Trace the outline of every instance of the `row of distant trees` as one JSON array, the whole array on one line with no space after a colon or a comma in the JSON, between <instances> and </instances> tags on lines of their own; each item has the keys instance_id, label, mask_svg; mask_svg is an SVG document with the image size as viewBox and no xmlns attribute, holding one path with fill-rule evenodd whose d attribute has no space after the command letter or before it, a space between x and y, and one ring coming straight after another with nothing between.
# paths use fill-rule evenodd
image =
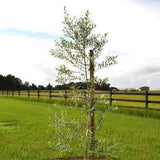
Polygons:
<instances>
[{"instance_id":1,"label":"row of distant trees","mask_svg":"<svg viewBox=\"0 0 160 160\"><path fill-rule=\"evenodd\" d=\"M86 89L87 87L86 83L82 82L71 82L67 84L57 85L53 87L50 83L47 86L39 85L38 86L33 83L31 84L28 83L30 82L25 82L23 83L21 79L14 76L14 75L9 74L6 76L0 75L0 90L26 90L30 89L31 90L35 90L39 89L40 90L50 90L54 89L59 90L64 90L69 89L74 86L75 88L82 89ZM110 84L106 82L108 81L100 82L99 81L95 83L95 89L98 90L109 90L114 88L109 86L111 85Z\"/></svg>"},{"instance_id":2,"label":"row of distant trees","mask_svg":"<svg viewBox=\"0 0 160 160\"><path fill-rule=\"evenodd\" d=\"M59 85L55 86L54 88L59 90L64 89L69 89L74 86L75 88L80 89L87 89L87 84L83 82L71 82L67 84ZM98 83L95 83L95 89L98 90L110 90L111 88L109 83L100 83L102 84Z\"/></svg>"},{"instance_id":3,"label":"row of distant trees","mask_svg":"<svg viewBox=\"0 0 160 160\"><path fill-rule=\"evenodd\" d=\"M42 90L46 89L49 90L55 88L50 84L49 83L46 87L42 85L38 85L38 86L33 83L31 84L28 83L30 82L25 82L23 83L21 79L14 76L14 75L9 74L6 76L0 75L0 90L20 90L18 89L23 90L29 90L27 89L34 90L38 90L36 89Z\"/></svg>"}]
</instances>

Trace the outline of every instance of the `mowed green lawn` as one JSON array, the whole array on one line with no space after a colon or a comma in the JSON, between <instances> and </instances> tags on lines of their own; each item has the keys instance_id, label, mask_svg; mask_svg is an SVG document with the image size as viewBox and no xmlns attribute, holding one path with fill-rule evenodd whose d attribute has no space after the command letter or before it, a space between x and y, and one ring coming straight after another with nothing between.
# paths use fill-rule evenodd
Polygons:
<instances>
[{"instance_id":1,"label":"mowed green lawn","mask_svg":"<svg viewBox=\"0 0 160 160\"><path fill-rule=\"evenodd\" d=\"M0 160L44 160L51 159L56 157L65 156L62 154L58 154L57 151L49 147L47 143L57 137L52 137L52 130L49 126L50 122L49 119L50 115L49 108L52 108L57 114L60 110L53 104L38 102L25 101L16 99L6 98L0 97ZM119 152L118 158L121 160L160 160L160 119L154 119L121 114L115 113L109 113L105 118L101 129L97 131L97 136L105 140L106 143L114 141L117 144L116 148ZM80 116L82 108L68 108L71 117ZM72 156L79 156L80 152L75 151Z\"/></svg>"}]
</instances>

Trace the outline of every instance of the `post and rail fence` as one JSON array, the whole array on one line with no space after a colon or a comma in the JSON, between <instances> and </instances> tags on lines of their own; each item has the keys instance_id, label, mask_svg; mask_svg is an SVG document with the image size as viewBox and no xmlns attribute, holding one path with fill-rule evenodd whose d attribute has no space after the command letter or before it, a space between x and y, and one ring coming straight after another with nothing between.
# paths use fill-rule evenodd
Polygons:
<instances>
[{"instance_id":1,"label":"post and rail fence","mask_svg":"<svg viewBox=\"0 0 160 160\"><path fill-rule=\"evenodd\" d=\"M160 96L160 93L151 93L147 91L143 92L138 92L140 93L136 92L135 93L133 92L125 92L127 93L123 92L114 92L110 91L110 103L112 106L112 101L115 101L113 100L117 101L132 102L138 102L143 103L145 104L145 108L148 109L148 104L151 103L160 104L160 99L159 97L159 101L151 100L149 100L149 96ZM126 99L112 98L112 95L133 95L137 96L135 95L140 95L144 96L144 100L138 99L140 100L130 99Z\"/></svg>"},{"instance_id":2,"label":"post and rail fence","mask_svg":"<svg viewBox=\"0 0 160 160\"><path fill-rule=\"evenodd\" d=\"M116 101L123 102L135 102L144 103L146 109L150 108L148 107L149 103L158 104L160 104L160 92L153 93L151 92L146 91L144 92L128 92L110 91L95 91L95 100L99 101L103 100L104 101L109 101L109 104L112 105L112 102ZM50 100L56 98L62 98L65 100L70 99L68 98L73 98L73 94L68 90L69 91L64 90L66 91L47 90L10 90L1 90L0 93L0 95L5 96L24 96L29 98L30 97L37 97L38 99L41 97L48 97ZM125 95L142 96L143 96L143 99L134 99L116 98L112 96L118 95L122 96ZM81 99L86 99L87 92L85 91L79 91L80 95L78 98ZM150 101L149 96L153 96L157 97L159 96L158 100L151 100ZM96 95L102 95L103 93L104 97L106 96L106 98L98 98L97 99ZM159 108L160 110L160 107Z\"/></svg>"}]
</instances>

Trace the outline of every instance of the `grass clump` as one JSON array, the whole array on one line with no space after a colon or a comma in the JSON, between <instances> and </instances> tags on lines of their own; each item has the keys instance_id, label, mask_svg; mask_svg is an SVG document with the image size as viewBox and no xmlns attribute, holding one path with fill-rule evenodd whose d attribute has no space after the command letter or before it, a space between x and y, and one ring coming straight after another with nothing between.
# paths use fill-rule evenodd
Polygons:
<instances>
[{"instance_id":1,"label":"grass clump","mask_svg":"<svg viewBox=\"0 0 160 160\"><path fill-rule=\"evenodd\" d=\"M117 111L116 109L116 113L119 113L131 115L143 117L150 118L160 119L160 114L158 110L152 109L137 108L129 107L124 107L120 106L119 106Z\"/></svg>"}]
</instances>

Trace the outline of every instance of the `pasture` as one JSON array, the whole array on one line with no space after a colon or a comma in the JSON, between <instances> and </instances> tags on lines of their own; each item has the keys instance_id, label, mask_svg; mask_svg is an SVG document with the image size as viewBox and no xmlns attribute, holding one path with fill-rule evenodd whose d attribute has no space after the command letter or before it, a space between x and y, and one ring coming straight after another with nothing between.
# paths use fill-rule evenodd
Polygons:
<instances>
[{"instance_id":1,"label":"pasture","mask_svg":"<svg viewBox=\"0 0 160 160\"><path fill-rule=\"evenodd\" d=\"M142 91L130 92L127 93L123 92L114 92L110 93L109 91L97 91L96 89L95 94L95 98L99 101L108 101L114 105L132 107L146 108L153 109L160 109L160 91L148 91L146 96L146 92ZM21 91L0 91L0 95L5 96L9 96L35 98L41 99L48 100L58 101L71 100L76 97L77 98L84 100L86 96L86 92L83 90L77 90L75 95L75 91L71 90L66 90L68 91L62 90L23 90Z\"/></svg>"},{"instance_id":2,"label":"pasture","mask_svg":"<svg viewBox=\"0 0 160 160\"><path fill-rule=\"evenodd\" d=\"M53 140L56 141L56 137L53 137L53 128L51 128L49 124L51 124L50 119L51 115L49 109L52 109L57 115L60 111L59 107L66 107L70 114L70 118L81 117L81 112L84 108L73 108L61 105L62 104L57 105L50 103L22 100L4 97L0 96L0 159L5 160L50 160L54 158L61 157L68 157L66 156L75 157L83 155L82 151L78 151L76 142L73 142L73 152L68 154L58 153L55 148L51 148L47 143ZM118 152L118 158L121 160L160 160L160 119L156 119L141 117L134 116L123 114L115 113L111 113L106 115L102 127L97 132L96 136L102 138L106 144L111 143L114 141L116 144L115 148Z\"/></svg>"}]
</instances>

